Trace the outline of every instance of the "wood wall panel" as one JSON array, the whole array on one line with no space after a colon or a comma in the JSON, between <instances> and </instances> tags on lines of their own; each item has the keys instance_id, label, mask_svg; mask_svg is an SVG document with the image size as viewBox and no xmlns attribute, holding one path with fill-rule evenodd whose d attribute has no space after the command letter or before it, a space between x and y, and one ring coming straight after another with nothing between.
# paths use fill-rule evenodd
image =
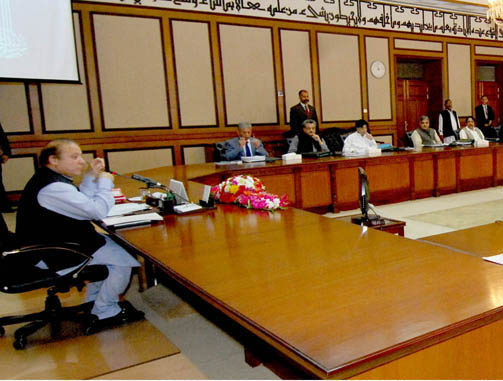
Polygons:
<instances>
[{"instance_id":1,"label":"wood wall panel","mask_svg":"<svg viewBox=\"0 0 503 381\"><path fill-rule=\"evenodd\" d=\"M421 50L430 51L436 51L440 52L443 50L441 42L432 42L417 40L404 39L400 39L394 38L394 47L397 49Z\"/></svg>"},{"instance_id":2,"label":"wood wall panel","mask_svg":"<svg viewBox=\"0 0 503 381\"><path fill-rule=\"evenodd\" d=\"M30 124L28 105L28 100L25 85L24 83L8 82L3 82L0 87L0 109L1 123L3 128L6 133L29 133L31 129Z\"/></svg>"},{"instance_id":3,"label":"wood wall panel","mask_svg":"<svg viewBox=\"0 0 503 381\"><path fill-rule=\"evenodd\" d=\"M209 23L172 21L173 42L175 55L177 85L180 113L180 127L197 126L216 126L216 109L214 91L212 60L210 48Z\"/></svg>"},{"instance_id":4,"label":"wood wall panel","mask_svg":"<svg viewBox=\"0 0 503 381\"><path fill-rule=\"evenodd\" d=\"M311 104L314 101L312 88L311 61L309 31L280 30L281 42L282 64L284 80L284 88L286 121L289 122L289 109L299 102L298 92L302 89L309 91L311 98Z\"/></svg>"},{"instance_id":5,"label":"wood wall panel","mask_svg":"<svg viewBox=\"0 0 503 381\"><path fill-rule=\"evenodd\" d=\"M28 156L26 157L11 157L6 164L3 164L3 170L4 184L6 191L21 191L25 186L27 182L34 173L36 169L37 165L36 158L33 156Z\"/></svg>"},{"instance_id":6,"label":"wood wall panel","mask_svg":"<svg viewBox=\"0 0 503 381\"><path fill-rule=\"evenodd\" d=\"M205 148L203 147L183 147L183 150L184 164L188 165L195 164L205 163L206 162L205 153Z\"/></svg>"},{"instance_id":7,"label":"wood wall panel","mask_svg":"<svg viewBox=\"0 0 503 381\"><path fill-rule=\"evenodd\" d=\"M477 46L475 46L475 54L486 55L503 56L503 48L499 47L478 46Z\"/></svg>"},{"instance_id":8,"label":"wood wall panel","mask_svg":"<svg viewBox=\"0 0 503 381\"><path fill-rule=\"evenodd\" d=\"M448 51L448 71L449 97L453 103L453 109L457 111L458 116L470 116L472 113L472 89L471 70L470 49L470 45L454 44L448 44L447 53Z\"/></svg>"},{"instance_id":9,"label":"wood wall panel","mask_svg":"<svg viewBox=\"0 0 503 381\"><path fill-rule=\"evenodd\" d=\"M326 169L320 169L321 170L314 172L302 172L301 177L302 199L302 207L306 208L330 205L332 201L330 182L330 172Z\"/></svg>"},{"instance_id":10,"label":"wood wall panel","mask_svg":"<svg viewBox=\"0 0 503 381\"><path fill-rule=\"evenodd\" d=\"M162 31L160 19L156 18L117 16L94 14L93 19L97 55L99 82L105 129L144 128L170 127L168 113L168 104L166 86L166 78L161 35Z\"/></svg>"},{"instance_id":11,"label":"wood wall panel","mask_svg":"<svg viewBox=\"0 0 503 381\"><path fill-rule=\"evenodd\" d=\"M81 84L41 84L41 93L42 97L45 131L51 132L79 130L81 131L92 130L90 114L86 73L83 56L82 40L79 15L74 13L74 24L78 66Z\"/></svg>"},{"instance_id":12,"label":"wood wall panel","mask_svg":"<svg viewBox=\"0 0 503 381\"><path fill-rule=\"evenodd\" d=\"M105 158L107 162L109 170L115 171L119 173L125 173L134 172L147 169L173 165L173 154L171 148L157 148L155 149L129 150L117 151L105 151Z\"/></svg>"},{"instance_id":13,"label":"wood wall panel","mask_svg":"<svg viewBox=\"0 0 503 381\"><path fill-rule=\"evenodd\" d=\"M264 28L230 25L219 25L226 110L227 119L226 124L237 124L243 121L261 124L278 122L273 54L272 41L272 29Z\"/></svg>"},{"instance_id":14,"label":"wood wall panel","mask_svg":"<svg viewBox=\"0 0 503 381\"><path fill-rule=\"evenodd\" d=\"M325 122L333 121L356 120L362 118L362 113L359 44L358 37L353 35L347 35L323 33L318 33L318 52L320 72L320 82L322 114L321 119Z\"/></svg>"},{"instance_id":15,"label":"wood wall panel","mask_svg":"<svg viewBox=\"0 0 503 381\"><path fill-rule=\"evenodd\" d=\"M366 51L367 80L368 82L368 106L369 120L378 120L391 119L392 115L390 79L390 73L388 39L382 38L378 38L366 37L365 41ZM385 75L381 78L375 78L371 73L371 66L374 61L381 61L385 66L386 70Z\"/></svg>"}]
</instances>

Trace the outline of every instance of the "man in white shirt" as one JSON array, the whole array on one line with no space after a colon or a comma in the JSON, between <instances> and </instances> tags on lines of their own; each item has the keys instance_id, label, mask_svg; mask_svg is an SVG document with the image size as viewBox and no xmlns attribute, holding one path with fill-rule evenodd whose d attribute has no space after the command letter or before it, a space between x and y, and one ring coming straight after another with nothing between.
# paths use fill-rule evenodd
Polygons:
<instances>
[{"instance_id":1,"label":"man in white shirt","mask_svg":"<svg viewBox=\"0 0 503 381\"><path fill-rule=\"evenodd\" d=\"M370 149L374 148L378 148L377 144L372 136L368 131L368 123L362 119L355 122L355 126L357 131L353 133L346 138L344 142L343 153L344 156L363 156L368 155Z\"/></svg>"},{"instance_id":2,"label":"man in white shirt","mask_svg":"<svg viewBox=\"0 0 503 381\"><path fill-rule=\"evenodd\" d=\"M473 140L476 142L484 141L485 140L484 135L480 129L475 126L475 121L473 117L469 116L466 121L466 127L461 130L460 134L460 138L463 139L468 139Z\"/></svg>"},{"instance_id":3,"label":"man in white shirt","mask_svg":"<svg viewBox=\"0 0 503 381\"><path fill-rule=\"evenodd\" d=\"M91 312L97 319L90 328L95 332L112 325L120 324L142 319L144 314L136 309L128 302L119 302L119 297L126 289L130 281L131 269L140 265L129 253L107 236L97 232L90 221L105 218L114 204L113 189L113 175L104 171L104 159L96 158L90 164L90 169L83 179L78 189L73 183L73 177L81 175L87 167L80 148L73 140L59 139L49 143L40 154L40 167L27 184L21 196L16 223L16 235L21 244L56 244L66 242L78 244L81 251L92 256L91 264L107 265L109 276L103 281L87 284L86 302L94 302ZM69 260L58 259L58 261L43 260L37 266L55 271L63 271L77 265Z\"/></svg>"},{"instance_id":4,"label":"man in white shirt","mask_svg":"<svg viewBox=\"0 0 503 381\"><path fill-rule=\"evenodd\" d=\"M461 129L459 119L456 112L452 109L453 105L451 99L446 99L444 103L445 109L439 115L439 123L438 132L444 143L449 144L457 139L457 135Z\"/></svg>"}]
</instances>

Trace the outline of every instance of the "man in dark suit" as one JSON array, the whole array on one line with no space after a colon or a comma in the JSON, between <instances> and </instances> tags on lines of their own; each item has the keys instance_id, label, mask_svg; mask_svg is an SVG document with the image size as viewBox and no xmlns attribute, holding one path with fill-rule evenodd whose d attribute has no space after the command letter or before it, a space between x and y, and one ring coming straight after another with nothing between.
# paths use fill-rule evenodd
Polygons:
<instances>
[{"instance_id":1,"label":"man in dark suit","mask_svg":"<svg viewBox=\"0 0 503 381\"><path fill-rule=\"evenodd\" d=\"M11 154L10 146L6 135L3 130L3 129L0 123L0 212L8 213L14 211L10 205L9 202L6 191L3 184L2 175L2 165L8 161Z\"/></svg>"},{"instance_id":2,"label":"man in dark suit","mask_svg":"<svg viewBox=\"0 0 503 381\"><path fill-rule=\"evenodd\" d=\"M298 92L300 103L290 108L290 124L291 130L293 134L301 133L303 129L302 123L307 119L315 120L316 124L316 134L320 133L319 132L319 124L316 111L314 107L309 104L309 92L306 90L301 90Z\"/></svg>"},{"instance_id":3,"label":"man in dark suit","mask_svg":"<svg viewBox=\"0 0 503 381\"><path fill-rule=\"evenodd\" d=\"M478 128L482 131L485 137L497 137L496 131L494 130L494 126L493 124L495 116L492 107L488 103L488 98L486 95L482 95L481 100L481 104L475 108L476 118L476 124Z\"/></svg>"}]
</instances>

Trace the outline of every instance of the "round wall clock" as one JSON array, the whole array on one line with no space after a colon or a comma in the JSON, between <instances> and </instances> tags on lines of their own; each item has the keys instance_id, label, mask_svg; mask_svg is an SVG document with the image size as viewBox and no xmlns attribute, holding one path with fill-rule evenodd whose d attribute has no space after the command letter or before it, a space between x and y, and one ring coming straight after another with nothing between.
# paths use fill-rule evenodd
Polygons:
<instances>
[{"instance_id":1,"label":"round wall clock","mask_svg":"<svg viewBox=\"0 0 503 381\"><path fill-rule=\"evenodd\" d=\"M385 75L386 71L386 68L383 62L377 60L373 62L372 63L370 69L371 70L371 74L376 78L381 78Z\"/></svg>"}]
</instances>

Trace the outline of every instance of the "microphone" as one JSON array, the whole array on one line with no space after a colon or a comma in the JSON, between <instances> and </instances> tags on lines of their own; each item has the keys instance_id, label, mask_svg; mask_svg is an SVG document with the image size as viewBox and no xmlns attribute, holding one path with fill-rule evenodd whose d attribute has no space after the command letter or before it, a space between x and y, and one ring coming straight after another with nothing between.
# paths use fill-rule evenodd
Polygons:
<instances>
[{"instance_id":1,"label":"microphone","mask_svg":"<svg viewBox=\"0 0 503 381\"><path fill-rule=\"evenodd\" d=\"M158 182L154 180L137 174L134 174L130 176L126 176L118 173L114 171L111 171L112 174L115 175L130 179L132 179L145 183L149 187L158 187L163 189L167 189L167 187L159 182Z\"/></svg>"}]
</instances>

